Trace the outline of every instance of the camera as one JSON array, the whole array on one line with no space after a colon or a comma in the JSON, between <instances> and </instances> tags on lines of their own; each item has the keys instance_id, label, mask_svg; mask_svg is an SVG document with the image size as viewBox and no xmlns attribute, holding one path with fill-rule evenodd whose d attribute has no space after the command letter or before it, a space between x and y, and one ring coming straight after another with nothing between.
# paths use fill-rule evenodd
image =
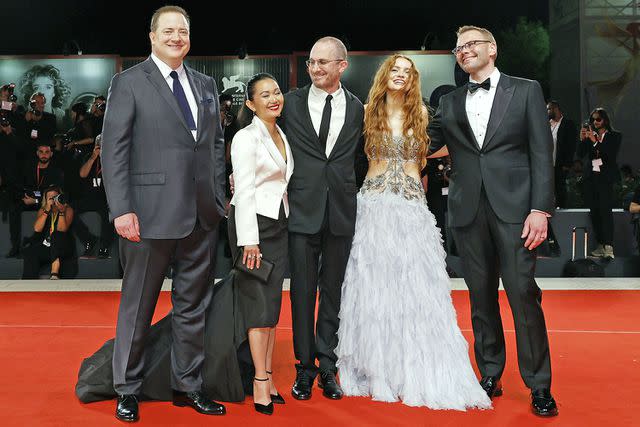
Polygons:
<instances>
[{"instance_id":1,"label":"camera","mask_svg":"<svg viewBox=\"0 0 640 427\"><path fill-rule=\"evenodd\" d=\"M37 116L41 116L42 114L42 112L41 111L37 109L37 102L35 99L31 99L33 100L30 100L29 105L30 110L29 111L33 114Z\"/></svg>"},{"instance_id":2,"label":"camera","mask_svg":"<svg viewBox=\"0 0 640 427\"><path fill-rule=\"evenodd\" d=\"M9 94L8 98L8 102L17 102L17 97L14 93L15 87L15 83L10 83L2 86L0 89L4 91L6 90Z\"/></svg>"},{"instance_id":3,"label":"camera","mask_svg":"<svg viewBox=\"0 0 640 427\"><path fill-rule=\"evenodd\" d=\"M585 121L582 125L582 129L583 128L587 130L593 130L590 122L589 121Z\"/></svg>"},{"instance_id":4,"label":"camera","mask_svg":"<svg viewBox=\"0 0 640 427\"><path fill-rule=\"evenodd\" d=\"M52 199L56 202L62 205L68 204L67 203L68 201L65 195L63 194L58 194Z\"/></svg>"},{"instance_id":5,"label":"camera","mask_svg":"<svg viewBox=\"0 0 640 427\"><path fill-rule=\"evenodd\" d=\"M3 110L0 110L0 126L3 127L7 127L11 126L11 123L9 119L7 110Z\"/></svg>"}]
</instances>

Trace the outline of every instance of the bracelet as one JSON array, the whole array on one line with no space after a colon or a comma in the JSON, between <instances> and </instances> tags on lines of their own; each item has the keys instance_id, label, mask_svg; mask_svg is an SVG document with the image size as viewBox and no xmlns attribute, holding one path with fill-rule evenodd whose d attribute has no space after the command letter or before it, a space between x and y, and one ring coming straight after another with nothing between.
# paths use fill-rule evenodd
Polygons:
<instances>
[{"instance_id":1,"label":"bracelet","mask_svg":"<svg viewBox=\"0 0 640 427\"><path fill-rule=\"evenodd\" d=\"M47 215L51 212L44 209L42 209L43 213L47 214Z\"/></svg>"}]
</instances>

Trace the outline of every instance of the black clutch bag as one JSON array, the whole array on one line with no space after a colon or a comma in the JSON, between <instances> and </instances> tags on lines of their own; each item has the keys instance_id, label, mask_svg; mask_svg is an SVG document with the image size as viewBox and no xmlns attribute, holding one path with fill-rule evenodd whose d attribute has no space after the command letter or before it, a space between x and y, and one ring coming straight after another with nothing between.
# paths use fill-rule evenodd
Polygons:
<instances>
[{"instance_id":1,"label":"black clutch bag","mask_svg":"<svg viewBox=\"0 0 640 427\"><path fill-rule=\"evenodd\" d=\"M250 269L242 262L243 256L243 249L240 249L236 257L234 264L234 269L242 272L258 280L264 284L268 282L269 277L274 267L274 263L263 258L261 259L260 268L256 268Z\"/></svg>"}]
</instances>

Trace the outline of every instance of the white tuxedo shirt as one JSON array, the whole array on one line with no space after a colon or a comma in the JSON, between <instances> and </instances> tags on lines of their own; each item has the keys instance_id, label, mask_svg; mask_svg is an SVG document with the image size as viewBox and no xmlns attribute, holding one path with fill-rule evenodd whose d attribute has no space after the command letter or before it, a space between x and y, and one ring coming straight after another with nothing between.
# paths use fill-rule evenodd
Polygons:
<instances>
[{"instance_id":1,"label":"white tuxedo shirt","mask_svg":"<svg viewBox=\"0 0 640 427\"><path fill-rule=\"evenodd\" d=\"M289 144L285 135L279 127L276 127L284 142L286 151L286 162L272 139L265 125L258 117L254 117L251 124L237 132L233 139L231 146L231 158L233 167L234 187L234 194L230 204L235 205L235 216L238 246L255 245L259 244L259 235L257 214L277 220L279 215L280 205L284 204L285 216L289 216L289 210L287 194L287 186L294 169L294 163Z\"/></svg>"}]
</instances>

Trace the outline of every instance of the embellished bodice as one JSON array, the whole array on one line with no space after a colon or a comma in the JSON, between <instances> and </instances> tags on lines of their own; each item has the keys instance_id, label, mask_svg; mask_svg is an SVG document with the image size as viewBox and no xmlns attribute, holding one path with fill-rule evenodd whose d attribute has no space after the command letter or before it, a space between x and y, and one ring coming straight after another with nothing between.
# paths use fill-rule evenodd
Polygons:
<instances>
[{"instance_id":1,"label":"embellished bodice","mask_svg":"<svg viewBox=\"0 0 640 427\"><path fill-rule=\"evenodd\" d=\"M419 153L420 143L412 138L405 138L404 136L396 137L385 135L382 145L376 154L369 156L369 161L379 161L386 162L386 168L384 172L375 176L366 178L361 189L361 194L374 193L390 193L403 196L406 200L425 200L424 190L420 181L414 177L407 174L405 170L405 164L410 163L420 165Z\"/></svg>"}]
</instances>

